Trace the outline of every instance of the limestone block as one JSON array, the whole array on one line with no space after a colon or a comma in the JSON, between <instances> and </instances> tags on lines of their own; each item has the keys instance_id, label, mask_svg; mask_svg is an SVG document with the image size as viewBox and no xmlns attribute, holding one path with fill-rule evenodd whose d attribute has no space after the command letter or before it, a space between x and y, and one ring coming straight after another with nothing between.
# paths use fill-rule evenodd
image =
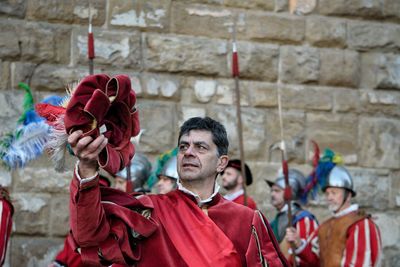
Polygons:
<instances>
[{"instance_id":1,"label":"limestone block","mask_svg":"<svg viewBox=\"0 0 400 267\"><path fill-rule=\"evenodd\" d=\"M168 21L170 4L171 0L159 0L157 1L153 0L149 1L139 0L134 1L122 0L124 1L116 0L110 0L109 3L109 24L113 26L132 27L137 27L149 29L165 29L168 25Z\"/></svg>"},{"instance_id":2,"label":"limestone block","mask_svg":"<svg viewBox=\"0 0 400 267\"><path fill-rule=\"evenodd\" d=\"M141 100L138 104L141 129L146 129L141 138L140 150L144 153L148 153L159 154L172 148L172 146L176 145L176 134L180 125L178 125L176 105L175 103L165 103L153 101L149 101Z\"/></svg>"},{"instance_id":3,"label":"limestone block","mask_svg":"<svg viewBox=\"0 0 400 267\"><path fill-rule=\"evenodd\" d=\"M153 96L159 96L172 99L179 99L180 95L179 89L180 87L180 79L176 77L170 75L166 75L146 73L141 76L142 81L143 85L143 90L146 95Z\"/></svg>"},{"instance_id":4,"label":"limestone block","mask_svg":"<svg viewBox=\"0 0 400 267\"><path fill-rule=\"evenodd\" d=\"M0 32L0 57L3 59L11 58L10 59L18 57L21 55L21 52L18 41L19 41L19 38L16 38L17 29L19 28L17 25L3 21L0 21L0 26L2 30Z\"/></svg>"},{"instance_id":5,"label":"limestone block","mask_svg":"<svg viewBox=\"0 0 400 267\"><path fill-rule=\"evenodd\" d=\"M58 194L52 196L51 215L49 224L50 226L49 232L54 236L58 236L62 237L67 235L69 231L70 227L69 222L69 194Z\"/></svg>"},{"instance_id":6,"label":"limestone block","mask_svg":"<svg viewBox=\"0 0 400 267\"><path fill-rule=\"evenodd\" d=\"M47 160L49 163L50 167L44 167L39 165L39 162L33 162L23 169L19 169L14 172L15 185L19 193L20 192L34 192L65 193L65 194L69 192L69 185L71 181L72 175L72 169L62 173L59 173L54 170L54 168L48 159Z\"/></svg>"},{"instance_id":7,"label":"limestone block","mask_svg":"<svg viewBox=\"0 0 400 267\"><path fill-rule=\"evenodd\" d=\"M400 18L400 2L396 0L383 0L382 9L383 7L383 12L384 16L388 16L390 17L392 16L396 18Z\"/></svg>"},{"instance_id":8,"label":"limestone block","mask_svg":"<svg viewBox=\"0 0 400 267\"><path fill-rule=\"evenodd\" d=\"M273 0L250 0L246 1L238 0L224 0L224 5L229 6L240 8L263 10L273 11L275 6L275 1Z\"/></svg>"},{"instance_id":9,"label":"limestone block","mask_svg":"<svg viewBox=\"0 0 400 267\"><path fill-rule=\"evenodd\" d=\"M331 110L333 106L333 96L332 98L333 89L331 88L310 86L294 85L281 85L281 102L283 108L290 108L308 110Z\"/></svg>"},{"instance_id":10,"label":"limestone block","mask_svg":"<svg viewBox=\"0 0 400 267\"><path fill-rule=\"evenodd\" d=\"M362 118L360 121L359 140L360 154L360 164L367 167L386 168L392 168L396 169L400 168L400 156L399 152L400 148L400 139L398 138L400 134L400 123L398 120L381 118L375 117L377 118Z\"/></svg>"},{"instance_id":11,"label":"limestone block","mask_svg":"<svg viewBox=\"0 0 400 267\"><path fill-rule=\"evenodd\" d=\"M289 0L275 0L275 10L273 11L278 12L287 12L289 9Z\"/></svg>"},{"instance_id":12,"label":"limestone block","mask_svg":"<svg viewBox=\"0 0 400 267\"><path fill-rule=\"evenodd\" d=\"M20 91L14 91L16 92L8 91L0 91L0 119L3 123L1 124L2 126L0 130L1 135L2 135L15 129L18 119L21 115L23 110L22 102L23 104L23 96L24 94L22 90Z\"/></svg>"},{"instance_id":13,"label":"limestone block","mask_svg":"<svg viewBox=\"0 0 400 267\"><path fill-rule=\"evenodd\" d=\"M0 6L0 14L4 14L10 16L14 16L19 18L23 18L25 14L26 10L27 1L21 0L9 0L5 1L2 1L2 3Z\"/></svg>"},{"instance_id":14,"label":"limestone block","mask_svg":"<svg viewBox=\"0 0 400 267\"><path fill-rule=\"evenodd\" d=\"M275 46L261 44L257 44L246 42L238 42L237 46L239 61L239 67L240 77L243 79L259 79L272 82L276 81L278 73L278 66L279 48ZM231 52L228 61L229 65L229 69L232 69Z\"/></svg>"},{"instance_id":15,"label":"limestone block","mask_svg":"<svg viewBox=\"0 0 400 267\"><path fill-rule=\"evenodd\" d=\"M389 207L389 198L388 196L390 188L389 172L386 170L378 170L355 168L347 168L352 176L354 183L354 187L357 194L355 198L355 202L359 203L363 207L367 207L382 210L387 210Z\"/></svg>"},{"instance_id":16,"label":"limestone block","mask_svg":"<svg viewBox=\"0 0 400 267\"><path fill-rule=\"evenodd\" d=\"M343 156L345 164L354 164L358 162L359 158L359 149L360 145L356 141L360 139L364 139L364 136L358 137L358 118L353 114L335 114L313 113L308 113L306 118L307 138L317 142L322 152L326 148L330 148L339 154Z\"/></svg>"},{"instance_id":17,"label":"limestone block","mask_svg":"<svg viewBox=\"0 0 400 267\"><path fill-rule=\"evenodd\" d=\"M394 247L399 248L398 240L400 239L400 220L398 213L396 214L391 213L387 212L378 212L374 214L372 214L375 222L378 226L380 230L382 241L383 239L383 247ZM387 265L390 266L397 266L395 265Z\"/></svg>"},{"instance_id":18,"label":"limestone block","mask_svg":"<svg viewBox=\"0 0 400 267\"><path fill-rule=\"evenodd\" d=\"M277 88L276 84L261 82L249 82L249 86L247 88L249 92L250 97L250 105L256 107L276 107L277 105Z\"/></svg>"},{"instance_id":19,"label":"limestone block","mask_svg":"<svg viewBox=\"0 0 400 267\"><path fill-rule=\"evenodd\" d=\"M315 46L328 47L344 47L346 43L346 22L341 20L325 18L323 17L308 17L306 21L306 40L311 44Z\"/></svg>"},{"instance_id":20,"label":"limestone block","mask_svg":"<svg viewBox=\"0 0 400 267\"><path fill-rule=\"evenodd\" d=\"M227 76L228 72L226 60L227 51L227 47L226 43L218 40L212 40L204 38L180 36L148 34L145 38L145 49L144 60L146 69L156 71L185 72L212 75L218 75Z\"/></svg>"},{"instance_id":21,"label":"limestone block","mask_svg":"<svg viewBox=\"0 0 400 267\"><path fill-rule=\"evenodd\" d=\"M358 50L363 51L376 50L397 51L400 47L400 26L396 24L392 24L359 22L348 22L348 38L347 43L349 48Z\"/></svg>"},{"instance_id":22,"label":"limestone block","mask_svg":"<svg viewBox=\"0 0 400 267\"><path fill-rule=\"evenodd\" d=\"M3 167L5 166L1 166L0 169L0 185L4 187L9 188L11 187L12 179L11 172L8 170Z\"/></svg>"},{"instance_id":23,"label":"limestone block","mask_svg":"<svg viewBox=\"0 0 400 267\"><path fill-rule=\"evenodd\" d=\"M364 1L362 0L355 0L351 1L341 0L332 1L328 0L320 0L318 5L319 13L326 15L349 15L353 16L374 17L382 17L381 1L377 0Z\"/></svg>"},{"instance_id":24,"label":"limestone block","mask_svg":"<svg viewBox=\"0 0 400 267\"><path fill-rule=\"evenodd\" d=\"M191 106L182 106L181 109L181 113L179 123L179 125L182 125L183 123L184 122L190 118L195 117L205 117L206 115L206 111L204 107L200 106L196 107L198 106L189 105Z\"/></svg>"},{"instance_id":25,"label":"limestone block","mask_svg":"<svg viewBox=\"0 0 400 267\"><path fill-rule=\"evenodd\" d=\"M286 146L288 161L292 162L303 163L305 159L305 131L306 133L305 124L305 112L293 111L283 109L282 115L284 140ZM268 150L268 162L277 163L281 162L281 153L277 150L272 150L271 147L281 141L281 134L279 117L277 107L272 110L267 112L266 127L266 136L267 140L265 149Z\"/></svg>"},{"instance_id":26,"label":"limestone block","mask_svg":"<svg viewBox=\"0 0 400 267\"><path fill-rule=\"evenodd\" d=\"M10 70L10 62L5 62L1 60L0 61L0 90L10 89L10 79L11 75Z\"/></svg>"},{"instance_id":27,"label":"limestone block","mask_svg":"<svg viewBox=\"0 0 400 267\"><path fill-rule=\"evenodd\" d=\"M231 38L231 30L234 18L234 12L226 8L216 6L195 4L191 5L182 2L176 3L176 2L172 4L171 19L171 26L172 32L183 34L188 34L198 36L203 36L218 37Z\"/></svg>"},{"instance_id":28,"label":"limestone block","mask_svg":"<svg viewBox=\"0 0 400 267\"><path fill-rule=\"evenodd\" d=\"M140 67L141 63L141 37L139 32L132 31L128 34L122 32L110 31L99 31L96 35L96 39L94 44L95 48L95 64L102 64L114 66L120 68L125 68L136 69ZM88 50L87 41L87 33L81 29L80 31L76 33L76 39L74 41L76 52L73 56L76 62L82 65L87 65L87 48Z\"/></svg>"},{"instance_id":29,"label":"limestone block","mask_svg":"<svg viewBox=\"0 0 400 267\"><path fill-rule=\"evenodd\" d=\"M243 139L244 145L245 155L247 155L246 160L251 160L259 157L263 157L266 153L265 143L266 131L265 113L263 111L251 108L241 108L242 116ZM223 124L227 131L230 145L229 148L230 154L239 154L238 150L239 150L236 109L233 107L215 106L210 109L210 116Z\"/></svg>"},{"instance_id":30,"label":"limestone block","mask_svg":"<svg viewBox=\"0 0 400 267\"><path fill-rule=\"evenodd\" d=\"M63 240L59 238L43 238L21 237L13 237L12 240L10 249L12 252L12 259L11 257L12 266L24 266L29 267L44 266L48 266L54 259L58 252L62 249L63 245Z\"/></svg>"},{"instance_id":31,"label":"limestone block","mask_svg":"<svg viewBox=\"0 0 400 267\"><path fill-rule=\"evenodd\" d=\"M361 86L365 88L388 89L400 89L400 56L397 54L384 54L370 53L362 55L361 62L362 66L361 73L362 77L361 82Z\"/></svg>"},{"instance_id":32,"label":"limestone block","mask_svg":"<svg viewBox=\"0 0 400 267\"><path fill-rule=\"evenodd\" d=\"M344 86L348 87L357 88L359 83L360 77L360 58L358 53L354 51L346 50L328 50L324 49L320 51L320 58L321 62L320 75L320 84L326 85L339 86Z\"/></svg>"},{"instance_id":33,"label":"limestone block","mask_svg":"<svg viewBox=\"0 0 400 267\"><path fill-rule=\"evenodd\" d=\"M57 91L61 92L60 95L65 94L65 90L66 86L73 86L73 84L80 80L88 74L88 68L70 68L63 66L52 65L44 64L37 66L33 66L29 64L19 63L15 64L16 73L12 82L15 86L21 81L26 81L26 79L29 79L29 70L33 70L34 74L31 78L30 84L33 91Z\"/></svg>"},{"instance_id":34,"label":"limestone block","mask_svg":"<svg viewBox=\"0 0 400 267\"><path fill-rule=\"evenodd\" d=\"M13 217L13 220L15 228L14 232L18 234L39 235L43 235L47 233L49 229L50 200L51 198L50 194L45 194L27 193L13 193L13 202L16 212Z\"/></svg>"},{"instance_id":35,"label":"limestone block","mask_svg":"<svg viewBox=\"0 0 400 267\"><path fill-rule=\"evenodd\" d=\"M44 62L42 61L57 63L61 63L65 64L69 63L70 47L70 38L71 32L67 27L60 25L55 26L50 24L31 22L27 22L23 23L19 21L12 23L3 20L0 24L2 29L0 37L0 46L5 48L0 51L7 54L2 58L14 57L18 55L20 60L38 62Z\"/></svg>"},{"instance_id":36,"label":"limestone block","mask_svg":"<svg viewBox=\"0 0 400 267\"><path fill-rule=\"evenodd\" d=\"M400 171L392 171L390 174L390 180L389 197L390 207L400 207Z\"/></svg>"},{"instance_id":37,"label":"limestone block","mask_svg":"<svg viewBox=\"0 0 400 267\"><path fill-rule=\"evenodd\" d=\"M245 21L246 35L247 38L253 40L271 40L283 42L294 43L299 43L304 39L305 35L305 20L303 17L278 15L270 13L255 11L249 11L246 15Z\"/></svg>"},{"instance_id":38,"label":"limestone block","mask_svg":"<svg viewBox=\"0 0 400 267\"><path fill-rule=\"evenodd\" d=\"M88 25L89 20L89 11L92 18L92 24L98 26L104 24L106 15L105 13L106 7L106 2L102 0L96 0L90 1L90 12L89 9L89 2L76 0L63 2L53 0L51 1L34 0L32 1L28 1L27 10L27 17L31 20L40 20L53 22L72 23Z\"/></svg>"},{"instance_id":39,"label":"limestone block","mask_svg":"<svg viewBox=\"0 0 400 267\"><path fill-rule=\"evenodd\" d=\"M281 76L281 81L287 83L307 83L318 82L320 75L320 64L321 66L319 50L315 48L307 47L296 47L286 46L281 48L281 53L280 57L281 63L281 67L279 75Z\"/></svg>"},{"instance_id":40,"label":"limestone block","mask_svg":"<svg viewBox=\"0 0 400 267\"><path fill-rule=\"evenodd\" d=\"M196 80L194 86L195 95L198 101L202 103L206 103L210 101L215 94L216 92L216 86L217 84L215 80Z\"/></svg>"},{"instance_id":41,"label":"limestone block","mask_svg":"<svg viewBox=\"0 0 400 267\"><path fill-rule=\"evenodd\" d=\"M334 102L334 110L340 112L355 112L355 113L359 112L362 107L363 109L365 104L361 105L361 101L360 92L357 90L350 89L344 88L332 88L332 90L335 90L333 94L334 99L333 104Z\"/></svg>"},{"instance_id":42,"label":"limestone block","mask_svg":"<svg viewBox=\"0 0 400 267\"><path fill-rule=\"evenodd\" d=\"M400 92L390 91L381 91L367 90L363 90L361 94L361 101L362 105L361 105L363 113L369 113L374 114L381 113L393 116L400 116L400 110L399 108L400 104Z\"/></svg>"},{"instance_id":43,"label":"limestone block","mask_svg":"<svg viewBox=\"0 0 400 267\"><path fill-rule=\"evenodd\" d=\"M219 79L217 85L217 93L216 91L217 99L216 103L226 105L232 105L236 106L236 94L235 81L232 79ZM240 106L249 106L249 93L255 82L251 81L241 80L239 78Z\"/></svg>"}]
</instances>

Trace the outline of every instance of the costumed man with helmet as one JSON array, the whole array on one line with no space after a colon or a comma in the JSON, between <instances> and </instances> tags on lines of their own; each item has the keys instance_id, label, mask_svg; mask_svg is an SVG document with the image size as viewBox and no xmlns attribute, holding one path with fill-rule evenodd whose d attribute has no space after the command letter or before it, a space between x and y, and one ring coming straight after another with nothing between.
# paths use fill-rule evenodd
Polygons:
<instances>
[{"instance_id":1,"label":"costumed man with helmet","mask_svg":"<svg viewBox=\"0 0 400 267\"><path fill-rule=\"evenodd\" d=\"M222 181L222 187L228 192L224 196L225 199L232 201L236 203L244 205L245 203L244 189L243 188L244 180L241 171L241 161L237 159L229 161L227 166L221 175ZM247 164L245 164L246 185L252 185L252 174ZM255 201L250 197L246 195L247 201L247 206L253 209L257 209Z\"/></svg>"},{"instance_id":2,"label":"costumed man with helmet","mask_svg":"<svg viewBox=\"0 0 400 267\"><path fill-rule=\"evenodd\" d=\"M293 169L289 169L288 175L289 179L289 184L292 190L292 199L291 203L292 219L292 226L298 234L301 239L307 240L308 238L318 226L318 223L315 216L307 210L303 209L299 202L306 180L304 176L299 170ZM276 209L278 213L271 223L271 226L280 245L282 251L289 261L293 260L289 253L290 244L285 239L286 230L289 226L288 211L288 206L285 201L284 197L285 183L285 179L282 174L274 181L265 180L271 189L271 203ZM296 257L296 266L304 266L300 258Z\"/></svg>"},{"instance_id":3,"label":"costumed man with helmet","mask_svg":"<svg viewBox=\"0 0 400 267\"><path fill-rule=\"evenodd\" d=\"M115 182L114 187L122 191L127 192L127 188L131 182L131 190L134 192L138 192L145 193L150 191L144 187L144 185L149 177L151 170L151 164L147 157L141 153L137 152L134 157L130 165L130 177L128 177L128 167L126 167L114 176Z\"/></svg>"},{"instance_id":4,"label":"costumed man with helmet","mask_svg":"<svg viewBox=\"0 0 400 267\"><path fill-rule=\"evenodd\" d=\"M341 161L339 157L334 155L332 151L326 150L322 162L319 163L324 171L320 172L317 171L317 175L320 182L327 201L329 210L332 212L332 217L327 220L318 227L307 241L301 238L293 228L287 228L286 239L290 242L294 242L297 248L295 252L308 266L336 267L343 266L347 267L352 266L358 267L365 266L379 266L381 257L381 239L378 227L373 221L370 216L360 209L357 204L352 204L352 199L356 194L352 177L345 167L338 165Z\"/></svg>"},{"instance_id":5,"label":"costumed man with helmet","mask_svg":"<svg viewBox=\"0 0 400 267\"><path fill-rule=\"evenodd\" d=\"M177 188L178 173L177 170L177 159L176 155L173 155L170 159L166 161L160 173L157 174L158 181L156 184L157 193L162 194L166 194Z\"/></svg>"}]
</instances>

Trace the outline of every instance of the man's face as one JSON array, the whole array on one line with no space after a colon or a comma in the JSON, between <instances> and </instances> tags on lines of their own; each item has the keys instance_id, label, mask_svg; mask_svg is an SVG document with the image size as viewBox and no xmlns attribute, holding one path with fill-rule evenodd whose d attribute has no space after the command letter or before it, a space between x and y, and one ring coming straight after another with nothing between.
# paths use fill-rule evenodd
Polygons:
<instances>
[{"instance_id":1,"label":"man's face","mask_svg":"<svg viewBox=\"0 0 400 267\"><path fill-rule=\"evenodd\" d=\"M276 185L272 185L271 190L271 203L275 208L279 210L283 207L285 203L284 196L284 189Z\"/></svg>"},{"instance_id":2,"label":"man's face","mask_svg":"<svg viewBox=\"0 0 400 267\"><path fill-rule=\"evenodd\" d=\"M158 177L158 181L156 185L157 190L159 194L166 194L170 192L175 188L176 180L174 179L172 179L166 176L161 175Z\"/></svg>"},{"instance_id":3,"label":"man's face","mask_svg":"<svg viewBox=\"0 0 400 267\"><path fill-rule=\"evenodd\" d=\"M179 146L179 152L177 156L178 166L178 172L181 182L198 180L215 179L217 173L222 172L228 162L228 157L225 155L218 157L217 147L213 141L211 132L200 130L192 130L187 134L182 135L179 141L178 148Z\"/></svg>"},{"instance_id":4,"label":"man's face","mask_svg":"<svg viewBox=\"0 0 400 267\"><path fill-rule=\"evenodd\" d=\"M335 212L335 213L339 211L345 207L348 207L345 205L342 206L344 200L345 194L345 189L341 188L333 187L328 187L325 192L325 196L328 203L328 208L331 212Z\"/></svg>"},{"instance_id":5,"label":"man's face","mask_svg":"<svg viewBox=\"0 0 400 267\"><path fill-rule=\"evenodd\" d=\"M230 167L227 167L224 171L224 172L221 178L222 178L222 186L227 190L231 190L235 188L238 185L239 181L240 175L239 171L234 168Z\"/></svg>"},{"instance_id":6,"label":"man's face","mask_svg":"<svg viewBox=\"0 0 400 267\"><path fill-rule=\"evenodd\" d=\"M114 180L115 182L114 186L116 190L117 189L120 190L124 192L126 192L126 187L127 183L126 179L122 178L118 176L116 176Z\"/></svg>"}]
</instances>

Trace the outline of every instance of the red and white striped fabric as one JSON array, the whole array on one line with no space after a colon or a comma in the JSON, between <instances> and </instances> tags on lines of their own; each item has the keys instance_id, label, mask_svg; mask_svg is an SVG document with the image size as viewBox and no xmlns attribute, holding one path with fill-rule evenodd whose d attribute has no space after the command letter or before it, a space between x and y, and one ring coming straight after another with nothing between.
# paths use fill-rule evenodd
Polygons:
<instances>
[{"instance_id":1,"label":"red and white striped fabric","mask_svg":"<svg viewBox=\"0 0 400 267\"><path fill-rule=\"evenodd\" d=\"M2 266L3 265L5 260L8 241L11 233L12 225L12 220L13 208L10 202L4 198L0 198L0 266Z\"/></svg>"},{"instance_id":2,"label":"red and white striped fabric","mask_svg":"<svg viewBox=\"0 0 400 267\"><path fill-rule=\"evenodd\" d=\"M371 218L368 217L358 221L349 227L347 231L347 239L340 266L343 267L376 267L380 265L382 255L381 244L381 238L379 230ZM301 258L300 266L303 267L320 266L319 255L318 228L316 229L307 242L307 246L301 251L297 251L297 256Z\"/></svg>"},{"instance_id":3,"label":"red and white striped fabric","mask_svg":"<svg viewBox=\"0 0 400 267\"><path fill-rule=\"evenodd\" d=\"M342 260L341 266L352 266L356 267L373 266L377 266L380 261L381 255L381 239L379 231L376 226L371 219L367 218L352 225L349 230L349 237L346 243L346 248Z\"/></svg>"},{"instance_id":4,"label":"red and white striped fabric","mask_svg":"<svg viewBox=\"0 0 400 267\"><path fill-rule=\"evenodd\" d=\"M315 232L317 230L318 226L318 225L317 221L309 217L304 217L304 218L298 221L295 225L300 238L304 240L308 240L310 238L311 234ZM300 257L296 256L296 260L297 266L303 266L305 263L302 261ZM292 257L290 257L289 260L292 266Z\"/></svg>"}]
</instances>

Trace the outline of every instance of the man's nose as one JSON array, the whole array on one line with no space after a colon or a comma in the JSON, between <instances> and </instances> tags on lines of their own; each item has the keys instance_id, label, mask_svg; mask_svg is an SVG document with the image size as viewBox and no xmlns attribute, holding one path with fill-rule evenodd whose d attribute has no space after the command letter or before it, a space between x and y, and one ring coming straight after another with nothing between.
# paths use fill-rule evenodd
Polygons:
<instances>
[{"instance_id":1,"label":"man's nose","mask_svg":"<svg viewBox=\"0 0 400 267\"><path fill-rule=\"evenodd\" d=\"M195 153L194 147L193 145L189 145L187 149L186 149L184 154L185 156L194 155Z\"/></svg>"}]
</instances>

